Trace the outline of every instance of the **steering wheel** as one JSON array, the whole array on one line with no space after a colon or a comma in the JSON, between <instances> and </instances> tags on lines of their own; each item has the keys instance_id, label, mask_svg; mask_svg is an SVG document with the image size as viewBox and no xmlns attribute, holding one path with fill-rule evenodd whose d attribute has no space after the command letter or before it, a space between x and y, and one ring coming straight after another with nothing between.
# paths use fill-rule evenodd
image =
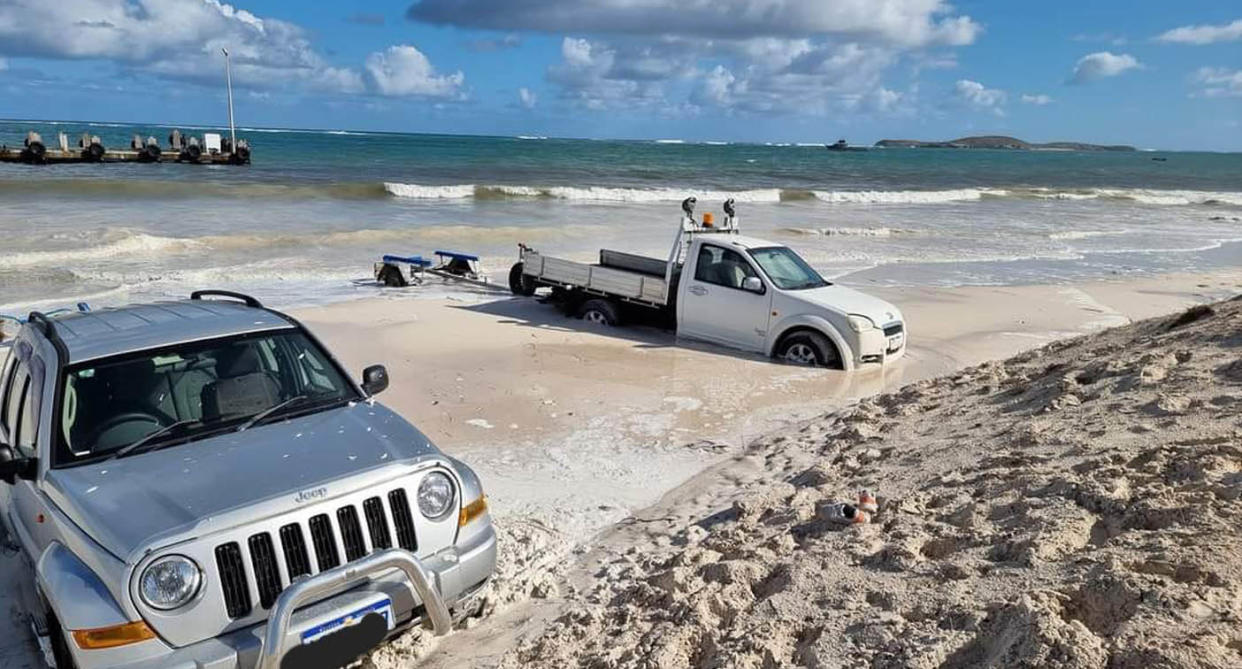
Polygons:
<instances>
[{"instance_id":1,"label":"steering wheel","mask_svg":"<svg viewBox=\"0 0 1242 669\"><path fill-rule=\"evenodd\" d=\"M125 412L111 417L93 431L90 438L87 442L93 451L121 445L128 443L164 426L163 422L156 416L141 412ZM153 429L139 433L134 436L119 440L119 443L108 443L107 437L108 433L118 428L133 423L150 423L154 425Z\"/></svg>"}]
</instances>

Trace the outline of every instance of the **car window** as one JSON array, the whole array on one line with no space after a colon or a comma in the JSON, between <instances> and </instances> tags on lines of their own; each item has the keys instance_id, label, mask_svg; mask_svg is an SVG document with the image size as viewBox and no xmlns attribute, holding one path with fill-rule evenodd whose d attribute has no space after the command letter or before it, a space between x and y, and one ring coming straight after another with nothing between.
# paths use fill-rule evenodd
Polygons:
<instances>
[{"instance_id":1,"label":"car window","mask_svg":"<svg viewBox=\"0 0 1242 669\"><path fill-rule=\"evenodd\" d=\"M741 290L744 279L758 275L742 255L729 249L704 243L700 248L696 264L695 280Z\"/></svg>"},{"instance_id":2,"label":"car window","mask_svg":"<svg viewBox=\"0 0 1242 669\"><path fill-rule=\"evenodd\" d=\"M10 383L6 387L6 393L5 404L3 408L3 418L5 429L11 440L16 441L15 435L19 413L21 397L21 393L24 388L29 377L26 366L20 362L15 365Z\"/></svg>"},{"instance_id":3,"label":"car window","mask_svg":"<svg viewBox=\"0 0 1242 669\"><path fill-rule=\"evenodd\" d=\"M9 398L13 391L13 385L12 381L15 376L17 367L17 361L15 351L10 351L2 374L0 374L0 435L7 434L9 425L7 409Z\"/></svg>"},{"instance_id":4,"label":"car window","mask_svg":"<svg viewBox=\"0 0 1242 669\"><path fill-rule=\"evenodd\" d=\"M37 431L37 418L34 383L32 378L28 374L20 393L16 426L15 450L20 457L35 457L35 438Z\"/></svg>"},{"instance_id":5,"label":"car window","mask_svg":"<svg viewBox=\"0 0 1242 669\"><path fill-rule=\"evenodd\" d=\"M301 331L282 330L184 345L74 365L66 373L54 467L111 453L151 435L155 443L165 440L186 443L234 427L266 411L296 399L287 410L303 412L344 400L358 399L357 390L318 345Z\"/></svg>"},{"instance_id":6,"label":"car window","mask_svg":"<svg viewBox=\"0 0 1242 669\"><path fill-rule=\"evenodd\" d=\"M782 290L798 290L831 285L804 260L792 250L787 247L766 247L749 250L750 254L772 281Z\"/></svg>"}]
</instances>

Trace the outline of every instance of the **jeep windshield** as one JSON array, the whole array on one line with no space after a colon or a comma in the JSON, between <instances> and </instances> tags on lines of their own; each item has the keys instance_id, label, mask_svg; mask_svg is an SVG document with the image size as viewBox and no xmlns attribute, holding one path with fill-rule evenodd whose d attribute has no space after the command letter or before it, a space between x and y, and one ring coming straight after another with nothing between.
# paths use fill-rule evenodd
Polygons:
<instances>
[{"instance_id":1,"label":"jeep windshield","mask_svg":"<svg viewBox=\"0 0 1242 669\"><path fill-rule=\"evenodd\" d=\"M58 443L53 466L69 466L114 456L125 457L187 443L216 434L282 418L325 410L361 398L353 385L327 354L305 334L292 329L186 344L72 365L65 374Z\"/></svg>"}]
</instances>

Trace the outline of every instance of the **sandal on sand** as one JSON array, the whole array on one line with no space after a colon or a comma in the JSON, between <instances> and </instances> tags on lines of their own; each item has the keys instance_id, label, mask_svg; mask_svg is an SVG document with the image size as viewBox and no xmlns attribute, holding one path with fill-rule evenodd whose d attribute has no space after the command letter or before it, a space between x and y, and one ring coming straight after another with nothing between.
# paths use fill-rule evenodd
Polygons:
<instances>
[{"instance_id":1,"label":"sandal on sand","mask_svg":"<svg viewBox=\"0 0 1242 669\"><path fill-rule=\"evenodd\" d=\"M870 514L875 514L878 510L878 503L876 497L867 489L859 490L858 497L858 508Z\"/></svg>"}]
</instances>

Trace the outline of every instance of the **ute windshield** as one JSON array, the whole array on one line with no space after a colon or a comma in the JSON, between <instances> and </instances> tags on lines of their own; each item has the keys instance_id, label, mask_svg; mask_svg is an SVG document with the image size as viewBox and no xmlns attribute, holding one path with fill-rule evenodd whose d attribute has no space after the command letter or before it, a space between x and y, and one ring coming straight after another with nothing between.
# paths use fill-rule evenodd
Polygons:
<instances>
[{"instance_id":1,"label":"ute windshield","mask_svg":"<svg viewBox=\"0 0 1242 669\"><path fill-rule=\"evenodd\" d=\"M66 373L54 466L65 466L112 457L124 457L193 441L210 435L286 416L322 410L359 398L358 392L328 355L307 334L293 329L182 345L73 365Z\"/></svg>"},{"instance_id":2,"label":"ute windshield","mask_svg":"<svg viewBox=\"0 0 1242 669\"><path fill-rule=\"evenodd\" d=\"M831 284L825 279L790 248L781 246L750 249L749 253L778 288L785 290L797 290L823 287Z\"/></svg>"}]
</instances>

